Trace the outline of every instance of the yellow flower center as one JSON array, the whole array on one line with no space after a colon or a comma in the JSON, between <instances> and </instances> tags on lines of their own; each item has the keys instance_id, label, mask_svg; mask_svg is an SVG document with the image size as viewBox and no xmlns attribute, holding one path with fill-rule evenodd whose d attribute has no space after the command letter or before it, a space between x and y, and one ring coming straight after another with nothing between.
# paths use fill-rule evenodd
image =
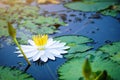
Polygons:
<instances>
[{"instance_id":1,"label":"yellow flower center","mask_svg":"<svg viewBox=\"0 0 120 80\"><path fill-rule=\"evenodd\" d=\"M49 35L35 35L34 37L33 35L33 40L35 44L35 45L39 47L38 49L41 50L43 50L45 45L47 44L48 36Z\"/></svg>"}]
</instances>

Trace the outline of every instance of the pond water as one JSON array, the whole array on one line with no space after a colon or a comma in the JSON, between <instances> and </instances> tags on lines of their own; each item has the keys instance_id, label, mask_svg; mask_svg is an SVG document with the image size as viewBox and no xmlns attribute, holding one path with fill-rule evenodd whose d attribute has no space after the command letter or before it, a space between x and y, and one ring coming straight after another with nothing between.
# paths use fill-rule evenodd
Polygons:
<instances>
[{"instance_id":1,"label":"pond water","mask_svg":"<svg viewBox=\"0 0 120 80\"><path fill-rule=\"evenodd\" d=\"M54 18L53 12L55 14L61 15L60 16L65 19L62 20L68 24L65 28L64 26L59 27L59 33L56 33L51 35L49 35L54 37L64 35L79 35L86 36L94 40L94 43L88 44L94 46L94 49L96 49L104 44L113 42L118 41L120 41L120 23L116 18L109 16L104 16L94 12L84 12L71 10L66 8L61 4L59 5L42 5L38 6L43 9L42 10L43 12L40 11L41 15L42 14L46 11L47 11L46 15L49 16L53 15ZM26 72L33 76L35 79L36 80L58 80L57 70L59 66L63 64L66 60L67 59L56 58L56 60L54 61L49 60L47 63L41 65L35 64L37 63L32 63L32 65L28 68ZM16 49L14 48L17 46L13 45L8 45L4 42L0 41L0 42L4 44L4 47L2 48L0 48L0 64L1 66L5 66L14 67L24 71L27 66L26 62L23 58L19 58L18 59L17 54L14 53ZM117 17L118 18L120 18L119 14Z\"/></svg>"}]
</instances>

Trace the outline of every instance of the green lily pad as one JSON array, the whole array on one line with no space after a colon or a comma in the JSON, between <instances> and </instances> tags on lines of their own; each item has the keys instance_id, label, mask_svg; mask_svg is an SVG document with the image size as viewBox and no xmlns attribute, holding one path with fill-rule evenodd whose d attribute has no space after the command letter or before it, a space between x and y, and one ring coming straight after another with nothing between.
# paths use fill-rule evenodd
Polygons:
<instances>
[{"instance_id":1,"label":"green lily pad","mask_svg":"<svg viewBox=\"0 0 120 80\"><path fill-rule=\"evenodd\" d=\"M105 53L109 53L110 55L114 55L119 52L120 52L120 42L113 42L115 43L107 44L103 46L98 49L99 50Z\"/></svg>"},{"instance_id":2,"label":"green lily pad","mask_svg":"<svg viewBox=\"0 0 120 80\"><path fill-rule=\"evenodd\" d=\"M71 36L67 35L69 36L63 36L55 38L57 40L59 40L63 42L70 43L69 45L73 46L71 45L75 46L73 45L77 44L81 44L86 43L93 42L93 40L84 36ZM74 44L72 44L72 43L73 43Z\"/></svg>"},{"instance_id":3,"label":"green lily pad","mask_svg":"<svg viewBox=\"0 0 120 80\"><path fill-rule=\"evenodd\" d=\"M114 16L112 17L114 17L118 15L120 11L120 5L116 5L112 6L113 8L114 9L109 8L101 11L99 12L102 13L104 15Z\"/></svg>"},{"instance_id":4,"label":"green lily pad","mask_svg":"<svg viewBox=\"0 0 120 80\"><path fill-rule=\"evenodd\" d=\"M71 47L68 42L68 47L69 45L70 47L70 50L69 48L68 53L72 53L70 54L75 53L81 52L81 53L86 51L92 48L91 46L87 46L86 44L79 44L81 45L75 44L73 47L72 45Z\"/></svg>"},{"instance_id":5,"label":"green lily pad","mask_svg":"<svg viewBox=\"0 0 120 80\"><path fill-rule=\"evenodd\" d=\"M81 54L88 51L94 47L92 47L87 45L87 43L94 41L93 40L83 36L61 36L54 39L59 40L62 42L64 42L68 44L66 45L70 47L69 51L68 49L68 54L65 54L65 56L67 59L74 58L74 56L79 55L81 55L78 53L82 53Z\"/></svg>"},{"instance_id":6,"label":"green lily pad","mask_svg":"<svg viewBox=\"0 0 120 80\"><path fill-rule=\"evenodd\" d=\"M33 77L28 74L16 69L12 69L8 67L0 67L0 80L34 80L36 79L32 78Z\"/></svg>"},{"instance_id":7,"label":"green lily pad","mask_svg":"<svg viewBox=\"0 0 120 80\"><path fill-rule=\"evenodd\" d=\"M82 80L83 77L82 70L83 65L85 58L75 58L73 59L72 59L63 64L58 70L58 74L60 75L59 78L61 80ZM120 66L120 65L119 65L116 63L112 62L112 61L107 59L105 60L102 59L98 57L97 57L91 62L92 72L94 72L106 70L108 73L113 79L114 80L119 80Z\"/></svg>"},{"instance_id":8,"label":"green lily pad","mask_svg":"<svg viewBox=\"0 0 120 80\"><path fill-rule=\"evenodd\" d=\"M41 27L41 28L36 30L37 33L42 34L51 34L55 32L56 32L58 31L54 28L56 27L51 27L53 26L49 27Z\"/></svg>"},{"instance_id":9,"label":"green lily pad","mask_svg":"<svg viewBox=\"0 0 120 80\"><path fill-rule=\"evenodd\" d=\"M99 11L109 7L110 6L115 4L116 3L118 2L116 1L81 1L79 2L75 2L67 3L66 2L65 7L67 7L74 10L87 11Z\"/></svg>"},{"instance_id":10,"label":"green lily pad","mask_svg":"<svg viewBox=\"0 0 120 80\"><path fill-rule=\"evenodd\" d=\"M111 57L110 58L114 61L120 64L120 52L115 55Z\"/></svg>"},{"instance_id":11,"label":"green lily pad","mask_svg":"<svg viewBox=\"0 0 120 80\"><path fill-rule=\"evenodd\" d=\"M78 58L84 58L82 57L86 58L86 57L91 59L92 61L95 57L93 56L98 56L104 59L105 58L109 55L108 54L104 55L106 54L103 55L103 52L99 51L95 51L89 50L91 51L81 52L77 52L73 54L73 53L65 55L65 56L67 59Z\"/></svg>"},{"instance_id":12,"label":"green lily pad","mask_svg":"<svg viewBox=\"0 0 120 80\"><path fill-rule=\"evenodd\" d=\"M9 36L7 28L2 26L1 28L0 26L0 37L5 36Z\"/></svg>"}]
</instances>

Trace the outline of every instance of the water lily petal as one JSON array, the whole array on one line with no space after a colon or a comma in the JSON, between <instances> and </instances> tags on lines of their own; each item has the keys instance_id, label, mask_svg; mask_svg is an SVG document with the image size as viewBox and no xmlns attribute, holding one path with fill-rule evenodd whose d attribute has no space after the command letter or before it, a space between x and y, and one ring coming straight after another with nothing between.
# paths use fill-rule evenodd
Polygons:
<instances>
[{"instance_id":1,"label":"water lily petal","mask_svg":"<svg viewBox=\"0 0 120 80\"><path fill-rule=\"evenodd\" d=\"M56 42L49 47L50 48L58 48L63 47L67 44L66 43L62 43Z\"/></svg>"},{"instance_id":2,"label":"water lily petal","mask_svg":"<svg viewBox=\"0 0 120 80\"><path fill-rule=\"evenodd\" d=\"M51 49L50 51L49 49L49 52L56 55L60 55L60 52L55 49Z\"/></svg>"},{"instance_id":3,"label":"water lily petal","mask_svg":"<svg viewBox=\"0 0 120 80\"><path fill-rule=\"evenodd\" d=\"M47 43L46 46L46 47L50 47L51 45L55 43L52 38L49 38Z\"/></svg>"},{"instance_id":4,"label":"water lily petal","mask_svg":"<svg viewBox=\"0 0 120 80\"><path fill-rule=\"evenodd\" d=\"M63 58L63 55L54 55L59 58Z\"/></svg>"},{"instance_id":5,"label":"water lily petal","mask_svg":"<svg viewBox=\"0 0 120 80\"><path fill-rule=\"evenodd\" d=\"M44 55L45 52L43 51L38 51L38 53L34 56L33 57L33 61L37 61L42 55Z\"/></svg>"},{"instance_id":6,"label":"water lily petal","mask_svg":"<svg viewBox=\"0 0 120 80\"><path fill-rule=\"evenodd\" d=\"M28 43L30 43L30 45L35 46L35 44L33 40L28 40Z\"/></svg>"},{"instance_id":7,"label":"water lily petal","mask_svg":"<svg viewBox=\"0 0 120 80\"><path fill-rule=\"evenodd\" d=\"M55 60L55 56L54 58L53 54L49 53L45 53L45 57L46 56L50 59Z\"/></svg>"},{"instance_id":8,"label":"water lily petal","mask_svg":"<svg viewBox=\"0 0 120 80\"><path fill-rule=\"evenodd\" d=\"M44 55L42 55L41 58L42 61L47 62L48 59L49 58Z\"/></svg>"},{"instance_id":9,"label":"water lily petal","mask_svg":"<svg viewBox=\"0 0 120 80\"><path fill-rule=\"evenodd\" d=\"M26 53L25 54L27 58L28 58L32 57L38 53L38 51L34 50L34 51ZM22 57L24 55L21 54L19 55L18 56L18 57Z\"/></svg>"},{"instance_id":10,"label":"water lily petal","mask_svg":"<svg viewBox=\"0 0 120 80\"><path fill-rule=\"evenodd\" d=\"M21 48L24 49L30 49L35 47L28 45L27 45L21 45Z\"/></svg>"}]
</instances>

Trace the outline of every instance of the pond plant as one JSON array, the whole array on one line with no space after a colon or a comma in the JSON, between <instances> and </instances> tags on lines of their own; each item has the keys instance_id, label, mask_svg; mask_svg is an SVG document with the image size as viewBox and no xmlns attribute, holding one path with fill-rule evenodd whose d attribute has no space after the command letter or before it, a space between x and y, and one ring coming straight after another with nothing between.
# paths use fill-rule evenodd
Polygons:
<instances>
[{"instance_id":1,"label":"pond plant","mask_svg":"<svg viewBox=\"0 0 120 80\"><path fill-rule=\"evenodd\" d=\"M31 75L17 69L3 66L0 66L0 80L35 80ZM6 75L7 73L7 77Z\"/></svg>"}]
</instances>

